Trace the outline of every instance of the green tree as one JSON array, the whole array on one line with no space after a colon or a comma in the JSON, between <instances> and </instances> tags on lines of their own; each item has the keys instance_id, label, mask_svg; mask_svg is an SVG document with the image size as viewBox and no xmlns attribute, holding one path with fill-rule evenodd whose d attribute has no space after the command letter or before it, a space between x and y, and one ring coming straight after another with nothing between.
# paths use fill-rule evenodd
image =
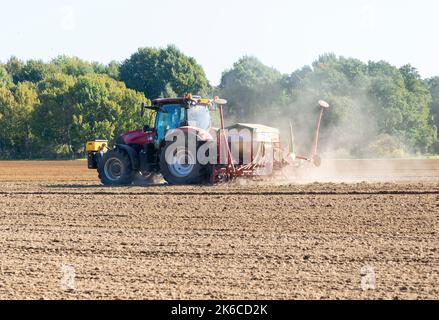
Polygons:
<instances>
[{"instance_id":1,"label":"green tree","mask_svg":"<svg viewBox=\"0 0 439 320\"><path fill-rule=\"evenodd\" d=\"M61 55L52 60L52 64L59 68L60 72L72 76L79 76L84 75L95 72L95 68L99 70L99 64L94 65L77 57L68 56L64 55Z\"/></svg>"},{"instance_id":2,"label":"green tree","mask_svg":"<svg viewBox=\"0 0 439 320\"><path fill-rule=\"evenodd\" d=\"M24 62L18 59L17 57L13 56L6 62L5 66L4 66L8 73L12 78L14 83L17 83L18 81L18 76L24 66Z\"/></svg>"},{"instance_id":3,"label":"green tree","mask_svg":"<svg viewBox=\"0 0 439 320\"><path fill-rule=\"evenodd\" d=\"M124 61L120 67L120 79L125 82L128 87L144 93L148 97L156 97L163 96L171 91L181 95L186 92L191 92L195 94L202 94L208 89L208 82L202 67L192 58L185 55L174 46L169 46L165 49L147 48L141 48L128 59Z\"/></svg>"},{"instance_id":4,"label":"green tree","mask_svg":"<svg viewBox=\"0 0 439 320\"><path fill-rule=\"evenodd\" d=\"M13 111L13 107L15 103L15 99L12 93L9 88L0 86L0 158L4 158L3 159L11 157L11 150L13 150L13 134L12 129L13 119L12 115Z\"/></svg>"},{"instance_id":5,"label":"green tree","mask_svg":"<svg viewBox=\"0 0 439 320\"><path fill-rule=\"evenodd\" d=\"M426 79L426 83L430 92L432 99L430 105L430 109L431 123L436 127L437 131L437 137L439 137L439 82L439 77L434 77L427 80ZM437 139L434 146L434 150L439 153L439 142Z\"/></svg>"},{"instance_id":6,"label":"green tree","mask_svg":"<svg viewBox=\"0 0 439 320\"><path fill-rule=\"evenodd\" d=\"M426 83L430 92L432 98L431 105L431 112L432 120L439 128L439 75L438 77L434 77L427 80L426 79Z\"/></svg>"},{"instance_id":7,"label":"green tree","mask_svg":"<svg viewBox=\"0 0 439 320\"><path fill-rule=\"evenodd\" d=\"M436 129L430 123L430 105L432 97L428 88L416 69L410 65L406 65L400 68L400 71L404 79L406 91L407 109L403 111L405 115L404 120L409 130L408 138L410 139L416 150L425 153L436 139Z\"/></svg>"},{"instance_id":8,"label":"green tree","mask_svg":"<svg viewBox=\"0 0 439 320\"><path fill-rule=\"evenodd\" d=\"M12 111L12 129L14 144L14 152L17 158L18 157L32 158L35 149L33 143L34 136L31 128L34 109L38 106L39 102L38 95L34 84L30 82L20 82L13 90L15 100Z\"/></svg>"},{"instance_id":9,"label":"green tree","mask_svg":"<svg viewBox=\"0 0 439 320\"><path fill-rule=\"evenodd\" d=\"M51 64L47 64L40 60L28 60L14 75L14 82L16 83L28 81L31 82L36 83L42 80L46 77L59 71L57 67Z\"/></svg>"},{"instance_id":10,"label":"green tree","mask_svg":"<svg viewBox=\"0 0 439 320\"><path fill-rule=\"evenodd\" d=\"M120 63L119 63L115 61L111 61L106 67L105 73L112 78L116 80L120 80Z\"/></svg>"},{"instance_id":11,"label":"green tree","mask_svg":"<svg viewBox=\"0 0 439 320\"><path fill-rule=\"evenodd\" d=\"M128 87L144 93L147 97L156 97L160 96L166 84L166 79L162 79L160 61L159 63L160 50L155 48L141 48L128 59L123 62L120 68L120 78Z\"/></svg>"},{"instance_id":12,"label":"green tree","mask_svg":"<svg viewBox=\"0 0 439 320\"><path fill-rule=\"evenodd\" d=\"M70 92L77 80L71 76L63 74L54 74L40 82L37 87L40 103L33 114L32 129L35 134L38 138L38 144L41 156L51 156L56 155L67 156L73 156L72 141L72 126L74 110L74 102L71 97Z\"/></svg>"},{"instance_id":13,"label":"green tree","mask_svg":"<svg viewBox=\"0 0 439 320\"><path fill-rule=\"evenodd\" d=\"M180 95L181 95L187 92L204 95L209 85L204 71L202 68L193 57L189 57L185 55L178 49L174 46L171 45L160 51L159 62L162 66L161 77L165 80L166 84L169 84L173 91ZM162 92L164 92L163 88Z\"/></svg>"},{"instance_id":14,"label":"green tree","mask_svg":"<svg viewBox=\"0 0 439 320\"><path fill-rule=\"evenodd\" d=\"M368 93L370 98L376 106L376 113L378 117L378 125L381 133L383 133L398 137L409 151L422 152L426 152L435 139L435 130L429 123L429 105L431 98L430 94L426 86L421 79L417 71L409 65L404 66L398 69L386 63L370 63L369 66L371 79L371 85Z\"/></svg>"},{"instance_id":15,"label":"green tree","mask_svg":"<svg viewBox=\"0 0 439 320\"><path fill-rule=\"evenodd\" d=\"M225 71L222 76L220 86L222 96L227 97L229 104L227 108L228 114L237 117L244 117L251 120L256 119L268 110L272 113L278 112L280 94L282 90L281 80L282 76L280 72L261 63L256 57L246 56L237 61L230 70Z\"/></svg>"},{"instance_id":16,"label":"green tree","mask_svg":"<svg viewBox=\"0 0 439 320\"><path fill-rule=\"evenodd\" d=\"M0 87L3 87L8 86L12 83L12 79L10 75L8 73L4 66L0 65Z\"/></svg>"},{"instance_id":17,"label":"green tree","mask_svg":"<svg viewBox=\"0 0 439 320\"><path fill-rule=\"evenodd\" d=\"M24 82L10 88L4 87L0 87L0 158L28 158L32 157L33 144L32 143L31 120L33 111L38 102L38 98L37 93L33 84L28 82Z\"/></svg>"},{"instance_id":18,"label":"green tree","mask_svg":"<svg viewBox=\"0 0 439 320\"><path fill-rule=\"evenodd\" d=\"M136 129L141 127L143 123L140 117L140 104L146 100L143 94L127 89L124 83L116 81L104 75L86 75L78 79L78 81L71 91L71 96L74 103L74 111L73 122L74 138L72 142L75 150L79 150L87 139L100 138L113 139L124 131Z\"/></svg>"}]
</instances>

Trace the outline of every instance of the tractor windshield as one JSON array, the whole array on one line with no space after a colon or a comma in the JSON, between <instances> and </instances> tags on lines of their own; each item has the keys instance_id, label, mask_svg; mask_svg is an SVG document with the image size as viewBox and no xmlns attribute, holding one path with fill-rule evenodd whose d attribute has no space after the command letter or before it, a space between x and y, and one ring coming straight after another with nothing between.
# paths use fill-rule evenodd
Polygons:
<instances>
[{"instance_id":1,"label":"tractor windshield","mask_svg":"<svg viewBox=\"0 0 439 320\"><path fill-rule=\"evenodd\" d=\"M207 106L199 105L195 105L197 106L192 107L187 111L188 113L188 122L189 126L192 126L206 130L208 130L211 126L211 121L210 112Z\"/></svg>"},{"instance_id":2,"label":"tractor windshield","mask_svg":"<svg viewBox=\"0 0 439 320\"><path fill-rule=\"evenodd\" d=\"M220 128L220 121L218 109L216 105L210 106L200 105L196 105L188 110L188 124L191 126L197 127L205 130L209 130L211 128Z\"/></svg>"}]
</instances>

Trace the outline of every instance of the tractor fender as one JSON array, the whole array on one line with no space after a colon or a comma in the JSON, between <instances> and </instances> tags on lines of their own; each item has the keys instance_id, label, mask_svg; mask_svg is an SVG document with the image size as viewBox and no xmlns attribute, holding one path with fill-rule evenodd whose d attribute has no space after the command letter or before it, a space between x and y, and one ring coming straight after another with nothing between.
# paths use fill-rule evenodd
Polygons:
<instances>
[{"instance_id":1,"label":"tractor fender","mask_svg":"<svg viewBox=\"0 0 439 320\"><path fill-rule=\"evenodd\" d=\"M126 152L128 155L130 159L131 165L133 170L137 170L140 168L140 164L137 152L131 146L123 144L116 144L115 147Z\"/></svg>"}]
</instances>

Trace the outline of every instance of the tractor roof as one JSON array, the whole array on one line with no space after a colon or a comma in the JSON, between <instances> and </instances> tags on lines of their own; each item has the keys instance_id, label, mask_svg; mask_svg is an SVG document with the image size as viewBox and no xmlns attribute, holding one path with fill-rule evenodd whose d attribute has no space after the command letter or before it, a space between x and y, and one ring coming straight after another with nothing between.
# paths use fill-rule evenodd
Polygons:
<instances>
[{"instance_id":1,"label":"tractor roof","mask_svg":"<svg viewBox=\"0 0 439 320\"><path fill-rule=\"evenodd\" d=\"M210 100L196 97L192 98L180 97L176 97L178 98L159 98L152 101L152 104L156 106L162 105L173 104L185 104L190 100L191 100L197 104L206 105L210 104Z\"/></svg>"},{"instance_id":2,"label":"tractor roof","mask_svg":"<svg viewBox=\"0 0 439 320\"><path fill-rule=\"evenodd\" d=\"M211 103L211 100L207 99L204 99L199 96L193 96L189 92L189 94L183 97L169 98L159 98L151 101L154 106L161 106L167 104L187 104L190 100L192 105L198 104L199 105L207 105Z\"/></svg>"},{"instance_id":3,"label":"tractor roof","mask_svg":"<svg viewBox=\"0 0 439 320\"><path fill-rule=\"evenodd\" d=\"M152 101L153 105L157 105L174 104L182 104L186 102L187 101L186 98L180 97L176 98L159 98Z\"/></svg>"}]
</instances>

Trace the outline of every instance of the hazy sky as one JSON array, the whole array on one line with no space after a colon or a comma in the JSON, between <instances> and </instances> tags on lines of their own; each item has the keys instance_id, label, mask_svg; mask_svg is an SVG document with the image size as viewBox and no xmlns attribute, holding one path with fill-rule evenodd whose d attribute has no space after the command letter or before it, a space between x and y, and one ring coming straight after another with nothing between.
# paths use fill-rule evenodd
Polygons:
<instances>
[{"instance_id":1,"label":"hazy sky","mask_svg":"<svg viewBox=\"0 0 439 320\"><path fill-rule=\"evenodd\" d=\"M76 55L84 59L106 63L112 60L124 60L140 47L174 44L187 54L196 58L205 70L212 84L217 84L224 69L230 68L237 59L244 55L254 55L264 63L287 73L313 62L321 53L330 52L363 60L385 60L398 66L409 63L418 68L423 78L439 74L439 1L435 0L278 0L183 0L68 0L0 0L0 61L4 62L12 55L25 59L39 59L48 60L60 54Z\"/></svg>"}]
</instances>

